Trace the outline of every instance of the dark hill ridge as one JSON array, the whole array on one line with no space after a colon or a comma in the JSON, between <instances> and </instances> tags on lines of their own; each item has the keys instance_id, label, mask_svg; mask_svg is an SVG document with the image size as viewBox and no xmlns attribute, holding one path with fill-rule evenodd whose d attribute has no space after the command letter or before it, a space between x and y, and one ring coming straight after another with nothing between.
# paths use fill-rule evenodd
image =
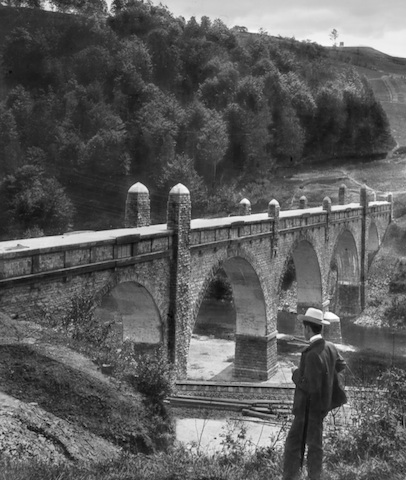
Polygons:
<instances>
[{"instance_id":1,"label":"dark hill ridge","mask_svg":"<svg viewBox=\"0 0 406 480\"><path fill-rule=\"evenodd\" d=\"M361 74L367 77L374 91L375 95L380 101L389 119L393 136L397 142L398 146L406 146L406 58L394 57L367 46L325 47L315 44L310 44L323 51L336 64L337 68L352 66ZM0 54L6 37L17 27L23 27L30 30L45 27L49 29L65 29L69 28L73 15L30 8L21 8L0 6ZM254 33L238 31L237 36L243 45L251 38L259 34ZM282 37L268 36L271 40L279 44L295 44L296 40ZM0 76L0 99L5 97L7 91L4 79L6 72L2 72Z\"/></svg>"}]
</instances>

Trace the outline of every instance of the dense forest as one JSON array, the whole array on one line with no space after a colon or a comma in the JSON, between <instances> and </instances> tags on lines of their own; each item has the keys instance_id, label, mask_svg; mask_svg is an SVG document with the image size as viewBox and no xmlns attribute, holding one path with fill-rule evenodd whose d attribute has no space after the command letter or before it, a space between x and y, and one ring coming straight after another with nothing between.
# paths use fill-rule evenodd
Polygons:
<instances>
[{"instance_id":1,"label":"dense forest","mask_svg":"<svg viewBox=\"0 0 406 480\"><path fill-rule=\"evenodd\" d=\"M220 20L174 17L165 6L137 0L115 0L109 13L104 0L53 0L48 3L55 12L36 12L47 17L43 22L31 19L10 30L1 46L3 82L5 86L0 104L0 196L3 208L0 220L2 238L55 234L77 227L78 212L64 187L76 176L96 181L102 179L135 178L142 181L164 198L175 183L183 182L191 191L194 213L212 214L223 210L239 181L247 182L269 175L279 166L329 161L342 158L369 158L386 152L394 146L386 116L367 81L350 68L337 70L321 46L313 43L272 37L266 33L249 34L244 27L229 28ZM0 16L11 12L38 11L44 6L41 0L12 1L1 1Z\"/></svg>"}]
</instances>

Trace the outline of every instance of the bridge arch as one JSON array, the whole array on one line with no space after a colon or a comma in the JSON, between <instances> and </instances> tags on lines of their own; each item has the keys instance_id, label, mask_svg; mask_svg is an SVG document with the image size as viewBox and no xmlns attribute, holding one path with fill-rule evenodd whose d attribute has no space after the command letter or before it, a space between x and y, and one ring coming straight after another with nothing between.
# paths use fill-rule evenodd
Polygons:
<instances>
[{"instance_id":1,"label":"bridge arch","mask_svg":"<svg viewBox=\"0 0 406 480\"><path fill-rule=\"evenodd\" d=\"M268 336L269 323L267 319L269 315L269 310L266 300L267 296L265 292L266 287L261 280L261 273L243 249L228 248L219 253L209 269L205 273L199 292L195 299L193 310L192 331L195 325L206 291L218 272L223 270L232 289L232 300L235 316L235 347L233 376L251 378L269 378L267 349L269 348L269 342L273 340ZM276 343L276 328L274 334ZM254 367L253 362L258 364Z\"/></svg>"},{"instance_id":2,"label":"bridge arch","mask_svg":"<svg viewBox=\"0 0 406 480\"><path fill-rule=\"evenodd\" d=\"M295 241L286 257L280 278L278 288L278 295L279 301L284 298L287 302L278 313L278 332L283 333L302 335L302 325L298 324L296 313L304 313L310 306L322 309L323 299L322 275L316 248L308 238L300 238ZM290 290L290 294L282 293Z\"/></svg>"},{"instance_id":3,"label":"bridge arch","mask_svg":"<svg viewBox=\"0 0 406 480\"><path fill-rule=\"evenodd\" d=\"M111 342L119 346L123 341L131 341L139 351L155 347L162 344L164 335L163 326L158 308L150 292L141 284L135 281L125 281L117 284L103 295L99 297L98 305L95 309L95 314L99 322L103 325L110 326L111 332Z\"/></svg>"},{"instance_id":4,"label":"bridge arch","mask_svg":"<svg viewBox=\"0 0 406 480\"><path fill-rule=\"evenodd\" d=\"M239 256L234 256L217 262L206 276L194 309L193 324L194 324L206 291L220 269L224 270L233 292L233 302L235 306L236 314L236 334L261 335L266 335L266 308L263 290L259 277L255 269L247 259Z\"/></svg>"},{"instance_id":5,"label":"bridge arch","mask_svg":"<svg viewBox=\"0 0 406 480\"><path fill-rule=\"evenodd\" d=\"M323 302L322 293L322 277L319 260L316 250L312 243L307 239L301 238L294 242L289 253L286 258L280 279L278 293L280 294L283 282L287 274L291 276L296 282L297 286L297 312L301 313L306 310L309 306L317 306L321 308ZM292 269L295 271L288 271Z\"/></svg>"},{"instance_id":6,"label":"bridge arch","mask_svg":"<svg viewBox=\"0 0 406 480\"><path fill-rule=\"evenodd\" d=\"M345 229L338 235L330 263L329 282L330 310L338 314L351 315L356 314L360 312L360 264L359 255L356 242L353 234L349 229Z\"/></svg>"}]
</instances>

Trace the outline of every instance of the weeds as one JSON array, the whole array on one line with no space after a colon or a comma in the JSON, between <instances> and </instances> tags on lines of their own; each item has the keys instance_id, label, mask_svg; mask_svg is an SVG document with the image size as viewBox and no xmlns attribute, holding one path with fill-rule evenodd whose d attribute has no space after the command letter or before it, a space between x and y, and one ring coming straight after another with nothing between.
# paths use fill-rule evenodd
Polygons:
<instances>
[{"instance_id":1,"label":"weeds","mask_svg":"<svg viewBox=\"0 0 406 480\"><path fill-rule=\"evenodd\" d=\"M399 298L397 297L392 298L392 301L389 307L386 308L384 313L387 322L389 326L394 327L406 326L406 297L403 296Z\"/></svg>"},{"instance_id":2,"label":"weeds","mask_svg":"<svg viewBox=\"0 0 406 480\"><path fill-rule=\"evenodd\" d=\"M72 297L66 312L62 319L62 325L73 340L82 341L86 342L97 347L101 347L105 342L111 330L111 324L103 324L95 317L94 312L95 307L93 295L83 292Z\"/></svg>"},{"instance_id":3,"label":"weeds","mask_svg":"<svg viewBox=\"0 0 406 480\"><path fill-rule=\"evenodd\" d=\"M339 468L343 471L339 478L344 480L361 479L395 479L406 468L406 439L405 414L406 372L399 369L390 369L377 379L380 389L370 389L364 392L363 398L354 399L352 407L355 412L353 416L355 420L353 424L343 429L334 429L326 439L325 445L326 457L330 470L334 471Z\"/></svg>"}]
</instances>

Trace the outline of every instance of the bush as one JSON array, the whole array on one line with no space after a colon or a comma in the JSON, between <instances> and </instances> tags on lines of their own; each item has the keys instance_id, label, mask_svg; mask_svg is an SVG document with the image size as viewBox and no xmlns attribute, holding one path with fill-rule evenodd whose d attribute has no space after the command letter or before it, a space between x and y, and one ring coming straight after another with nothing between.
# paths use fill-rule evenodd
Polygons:
<instances>
[{"instance_id":1,"label":"bush","mask_svg":"<svg viewBox=\"0 0 406 480\"><path fill-rule=\"evenodd\" d=\"M232 288L227 276L224 270L219 270L216 275L212 281L209 285L206 293L206 297L211 299L229 301L227 302L232 302L233 298Z\"/></svg>"},{"instance_id":2,"label":"bush","mask_svg":"<svg viewBox=\"0 0 406 480\"><path fill-rule=\"evenodd\" d=\"M325 443L326 459L331 467L337 466L350 465L353 473L358 472L356 476L350 474L338 477L342 479L366 478L364 479L392 478L406 468L406 457L403 452L406 448L405 403L406 386L406 372L399 369L390 369L378 378L379 390L372 390L360 401L353 402L357 414L353 417L357 420L353 425L342 430L334 430L327 438Z\"/></svg>"},{"instance_id":3,"label":"bush","mask_svg":"<svg viewBox=\"0 0 406 480\"><path fill-rule=\"evenodd\" d=\"M111 324L101 324L94 314L95 305L93 296L83 291L71 298L70 303L61 323L73 340L86 342L93 346L101 347L104 344L111 330Z\"/></svg>"},{"instance_id":4,"label":"bush","mask_svg":"<svg viewBox=\"0 0 406 480\"><path fill-rule=\"evenodd\" d=\"M403 297L396 297L392 298L392 301L389 307L386 308L384 313L387 323L391 326L396 327L394 326L406 325L406 297L402 296Z\"/></svg>"},{"instance_id":5,"label":"bush","mask_svg":"<svg viewBox=\"0 0 406 480\"><path fill-rule=\"evenodd\" d=\"M146 396L149 402L157 406L163 405L164 400L173 393L175 377L174 370L172 366L169 362L163 348L160 347L151 354L145 354L141 356L133 355L136 359L133 379L134 385L138 391Z\"/></svg>"}]
</instances>

